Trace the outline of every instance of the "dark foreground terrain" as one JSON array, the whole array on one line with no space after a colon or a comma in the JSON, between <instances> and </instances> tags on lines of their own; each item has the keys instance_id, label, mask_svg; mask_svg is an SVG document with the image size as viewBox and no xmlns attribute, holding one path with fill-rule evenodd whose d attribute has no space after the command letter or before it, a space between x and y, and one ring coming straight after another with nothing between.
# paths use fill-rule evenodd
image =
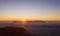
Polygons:
<instances>
[{"instance_id":1,"label":"dark foreground terrain","mask_svg":"<svg viewBox=\"0 0 60 36\"><path fill-rule=\"evenodd\" d=\"M31 35L27 32L29 31L27 31L23 28L11 27L3 27L5 28L0 28L0 36L29 36Z\"/></svg>"},{"instance_id":2,"label":"dark foreground terrain","mask_svg":"<svg viewBox=\"0 0 60 36\"><path fill-rule=\"evenodd\" d=\"M40 22L39 21L35 22L37 21L32 22L34 21L29 21L29 22L24 24L24 26L22 23L16 22L0 22L0 36L60 36L60 21L54 21L42 22L44 21Z\"/></svg>"}]
</instances>

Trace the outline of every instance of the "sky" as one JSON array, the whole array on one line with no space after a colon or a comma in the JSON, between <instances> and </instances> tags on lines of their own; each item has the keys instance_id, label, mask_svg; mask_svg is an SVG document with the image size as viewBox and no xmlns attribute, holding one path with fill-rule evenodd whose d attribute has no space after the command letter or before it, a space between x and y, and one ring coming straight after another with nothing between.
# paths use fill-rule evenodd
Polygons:
<instances>
[{"instance_id":1,"label":"sky","mask_svg":"<svg viewBox=\"0 0 60 36\"><path fill-rule=\"evenodd\" d=\"M57 19L55 20L60 20L60 1L58 0L0 0L0 20L6 18L4 19L11 18L40 18L49 19L53 18L54 20Z\"/></svg>"}]
</instances>

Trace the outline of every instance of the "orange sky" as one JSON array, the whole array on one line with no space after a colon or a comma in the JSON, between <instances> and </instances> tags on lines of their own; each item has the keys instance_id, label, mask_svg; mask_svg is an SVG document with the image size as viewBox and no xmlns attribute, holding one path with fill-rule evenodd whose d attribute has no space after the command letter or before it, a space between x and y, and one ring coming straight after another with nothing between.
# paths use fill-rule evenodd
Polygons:
<instances>
[{"instance_id":1,"label":"orange sky","mask_svg":"<svg viewBox=\"0 0 60 36\"><path fill-rule=\"evenodd\" d=\"M11 1L3 0L5 1L0 1L0 21L5 20L22 20L24 18L27 20L60 20L60 9L59 11L60 7L59 5L60 3L59 1L55 1L55 0L54 1L50 0L46 1L48 0L41 0L43 1L39 0L40 1L36 0L29 0L31 1L25 0L21 0L17 1L19 0L14 1L10 0Z\"/></svg>"},{"instance_id":2,"label":"orange sky","mask_svg":"<svg viewBox=\"0 0 60 36\"><path fill-rule=\"evenodd\" d=\"M59 20L60 22L60 18L25 18L25 20ZM23 20L23 18L0 18L0 21L7 20Z\"/></svg>"}]
</instances>

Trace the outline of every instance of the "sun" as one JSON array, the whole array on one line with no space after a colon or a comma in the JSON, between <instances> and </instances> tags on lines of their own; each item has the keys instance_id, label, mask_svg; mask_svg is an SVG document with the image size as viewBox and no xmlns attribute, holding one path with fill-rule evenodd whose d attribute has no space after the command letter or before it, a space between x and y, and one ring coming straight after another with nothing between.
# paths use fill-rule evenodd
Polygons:
<instances>
[{"instance_id":1,"label":"sun","mask_svg":"<svg viewBox=\"0 0 60 36\"><path fill-rule=\"evenodd\" d=\"M22 24L26 24L27 22L26 23L26 18L22 18Z\"/></svg>"},{"instance_id":2,"label":"sun","mask_svg":"<svg viewBox=\"0 0 60 36\"><path fill-rule=\"evenodd\" d=\"M22 21L25 22L26 20L26 18L22 18Z\"/></svg>"}]
</instances>

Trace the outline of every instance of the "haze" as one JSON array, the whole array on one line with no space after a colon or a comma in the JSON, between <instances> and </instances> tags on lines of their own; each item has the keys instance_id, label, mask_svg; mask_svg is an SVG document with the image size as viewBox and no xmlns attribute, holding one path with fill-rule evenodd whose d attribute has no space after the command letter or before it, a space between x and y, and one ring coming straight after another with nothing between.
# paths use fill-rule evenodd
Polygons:
<instances>
[{"instance_id":1,"label":"haze","mask_svg":"<svg viewBox=\"0 0 60 36\"><path fill-rule=\"evenodd\" d=\"M9 20L10 18L10 20L14 19L18 19L19 20L21 18L30 18L44 20L60 20L60 9L59 11L60 7L60 3L59 0L0 0L0 20Z\"/></svg>"}]
</instances>

